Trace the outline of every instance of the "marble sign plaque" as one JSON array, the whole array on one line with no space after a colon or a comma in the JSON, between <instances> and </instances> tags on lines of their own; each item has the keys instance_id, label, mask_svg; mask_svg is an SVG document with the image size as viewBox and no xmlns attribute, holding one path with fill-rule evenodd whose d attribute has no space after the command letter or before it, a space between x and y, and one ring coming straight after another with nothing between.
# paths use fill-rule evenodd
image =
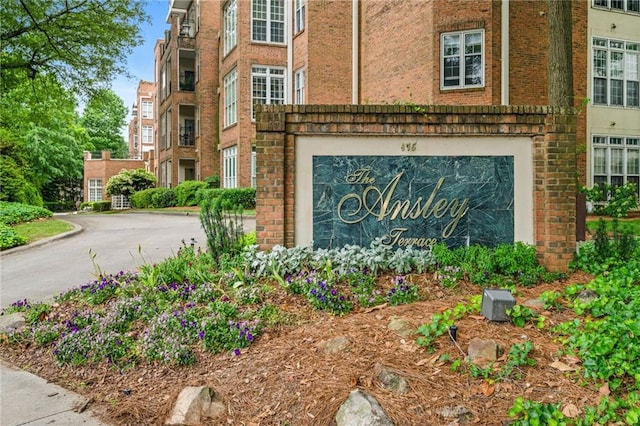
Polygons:
<instances>
[{"instance_id":1,"label":"marble sign plaque","mask_svg":"<svg viewBox=\"0 0 640 426\"><path fill-rule=\"evenodd\" d=\"M488 246L514 242L514 156L336 156L314 155L312 183L313 193L313 242L315 248L339 247L349 244L368 246L375 238L382 238L384 243L396 247L412 246L425 248L439 242L444 242L451 247L478 244Z\"/></svg>"}]
</instances>

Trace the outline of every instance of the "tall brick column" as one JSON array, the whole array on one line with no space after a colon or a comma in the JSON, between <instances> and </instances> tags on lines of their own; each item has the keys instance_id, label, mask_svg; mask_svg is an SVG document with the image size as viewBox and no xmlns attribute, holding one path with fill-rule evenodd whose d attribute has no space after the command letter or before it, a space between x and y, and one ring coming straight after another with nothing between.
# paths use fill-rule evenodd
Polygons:
<instances>
[{"instance_id":1,"label":"tall brick column","mask_svg":"<svg viewBox=\"0 0 640 426\"><path fill-rule=\"evenodd\" d=\"M576 246L576 200L577 186L576 163L576 117L573 109L557 108L550 108L545 120L545 135L535 138L534 168L535 172L534 182L535 236L538 252L544 265L550 270L566 270L568 263L572 260Z\"/></svg>"}]
</instances>

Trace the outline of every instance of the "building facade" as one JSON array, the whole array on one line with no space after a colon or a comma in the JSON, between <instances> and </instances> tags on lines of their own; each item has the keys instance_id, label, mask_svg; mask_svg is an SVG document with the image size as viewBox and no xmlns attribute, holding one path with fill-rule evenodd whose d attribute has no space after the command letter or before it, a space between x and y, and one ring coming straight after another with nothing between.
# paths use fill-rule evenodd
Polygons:
<instances>
[{"instance_id":1,"label":"building facade","mask_svg":"<svg viewBox=\"0 0 640 426\"><path fill-rule=\"evenodd\" d=\"M141 80L138 84L135 103L132 106L132 118L129 124L128 134L129 154L129 159L142 159L145 153L151 153L155 147L155 108L156 92L155 83Z\"/></svg>"},{"instance_id":2,"label":"building facade","mask_svg":"<svg viewBox=\"0 0 640 426\"><path fill-rule=\"evenodd\" d=\"M547 105L548 97L547 3L536 0L507 1L477 0L392 1L370 0L172 0L169 9L170 30L156 48L158 123L157 151L158 181L165 186L173 186L186 179L201 179L218 173L225 188L255 186L255 104L376 104L445 105ZM578 107L577 128L579 175L580 184L637 182L638 178L638 136L640 132L640 110L638 106L638 29L640 22L637 0L593 0L572 2L573 36L574 106ZM194 75L193 91L180 84ZM194 128L195 137L192 146L188 136Z\"/></svg>"}]
</instances>

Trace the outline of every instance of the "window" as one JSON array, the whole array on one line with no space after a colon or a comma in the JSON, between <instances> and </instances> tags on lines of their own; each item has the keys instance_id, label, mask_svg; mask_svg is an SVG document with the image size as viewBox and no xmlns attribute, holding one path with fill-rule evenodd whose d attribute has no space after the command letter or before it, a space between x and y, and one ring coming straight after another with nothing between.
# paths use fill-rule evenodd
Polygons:
<instances>
[{"instance_id":1,"label":"window","mask_svg":"<svg viewBox=\"0 0 640 426\"><path fill-rule=\"evenodd\" d=\"M297 33L303 31L305 27L305 0L295 0L295 32Z\"/></svg>"},{"instance_id":2,"label":"window","mask_svg":"<svg viewBox=\"0 0 640 426\"><path fill-rule=\"evenodd\" d=\"M226 55L236 46L237 40L237 5L236 0L229 0L224 8L224 29L223 54Z\"/></svg>"},{"instance_id":3,"label":"window","mask_svg":"<svg viewBox=\"0 0 640 426\"><path fill-rule=\"evenodd\" d=\"M285 15L284 0L252 0L252 40L273 43L284 43L285 37L284 33L285 23L284 19Z\"/></svg>"},{"instance_id":4,"label":"window","mask_svg":"<svg viewBox=\"0 0 640 426\"><path fill-rule=\"evenodd\" d=\"M223 182L224 188L237 188L237 146L229 148L223 150L223 158L224 162L223 167L224 168L223 172L224 180Z\"/></svg>"},{"instance_id":5,"label":"window","mask_svg":"<svg viewBox=\"0 0 640 426\"><path fill-rule=\"evenodd\" d=\"M142 129L142 143L145 144L153 144L153 130L152 126L143 126Z\"/></svg>"},{"instance_id":6,"label":"window","mask_svg":"<svg viewBox=\"0 0 640 426\"><path fill-rule=\"evenodd\" d=\"M468 31L442 34L441 41L441 89L448 89L476 87L482 87L484 83L484 65L483 56L484 30Z\"/></svg>"},{"instance_id":7,"label":"window","mask_svg":"<svg viewBox=\"0 0 640 426\"><path fill-rule=\"evenodd\" d=\"M102 179L88 179L88 202L101 201L102 199Z\"/></svg>"},{"instance_id":8,"label":"window","mask_svg":"<svg viewBox=\"0 0 640 426\"><path fill-rule=\"evenodd\" d=\"M224 126L226 127L236 123L237 121L237 69L235 69L227 74L224 79Z\"/></svg>"},{"instance_id":9,"label":"window","mask_svg":"<svg viewBox=\"0 0 640 426\"><path fill-rule=\"evenodd\" d=\"M640 13L640 0L593 0L593 7L605 8L614 10L618 11L622 11Z\"/></svg>"},{"instance_id":10,"label":"window","mask_svg":"<svg viewBox=\"0 0 640 426\"><path fill-rule=\"evenodd\" d=\"M255 112L253 105L258 104L284 104L285 91L284 76L285 71L284 68L279 68L260 66L252 66L252 117L255 120Z\"/></svg>"},{"instance_id":11,"label":"window","mask_svg":"<svg viewBox=\"0 0 640 426\"><path fill-rule=\"evenodd\" d=\"M593 83L592 96L594 104L601 105L627 107L640 107L640 42L630 42L600 38L593 38Z\"/></svg>"},{"instance_id":12,"label":"window","mask_svg":"<svg viewBox=\"0 0 640 426\"><path fill-rule=\"evenodd\" d=\"M626 183L635 183L640 190L640 137L631 137L601 136L593 136L593 183L605 183L611 185L622 185Z\"/></svg>"},{"instance_id":13,"label":"window","mask_svg":"<svg viewBox=\"0 0 640 426\"><path fill-rule=\"evenodd\" d=\"M153 102L151 101L143 101L142 104L142 118L147 118L152 119L153 117Z\"/></svg>"},{"instance_id":14,"label":"window","mask_svg":"<svg viewBox=\"0 0 640 426\"><path fill-rule=\"evenodd\" d=\"M161 143L161 149L165 149L167 146L167 140L166 113L162 115L160 122L161 129L160 133Z\"/></svg>"},{"instance_id":15,"label":"window","mask_svg":"<svg viewBox=\"0 0 640 426\"><path fill-rule=\"evenodd\" d=\"M305 104L305 69L303 68L295 71L295 104Z\"/></svg>"}]
</instances>

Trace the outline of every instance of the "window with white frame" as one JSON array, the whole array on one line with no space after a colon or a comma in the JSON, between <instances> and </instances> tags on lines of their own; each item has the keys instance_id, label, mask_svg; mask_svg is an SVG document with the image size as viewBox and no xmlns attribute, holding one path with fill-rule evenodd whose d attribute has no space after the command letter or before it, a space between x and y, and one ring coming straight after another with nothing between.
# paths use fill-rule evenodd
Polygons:
<instances>
[{"instance_id":1,"label":"window with white frame","mask_svg":"<svg viewBox=\"0 0 640 426\"><path fill-rule=\"evenodd\" d=\"M252 40L257 41L273 43L284 43L285 39L285 9L284 0L252 0Z\"/></svg>"},{"instance_id":2,"label":"window with white frame","mask_svg":"<svg viewBox=\"0 0 640 426\"><path fill-rule=\"evenodd\" d=\"M226 55L236 46L237 42L237 0L229 0L224 7L223 17L224 29L223 54Z\"/></svg>"},{"instance_id":3,"label":"window with white frame","mask_svg":"<svg viewBox=\"0 0 640 426\"><path fill-rule=\"evenodd\" d=\"M626 107L640 107L640 42L633 42L601 38L593 38L593 55L592 59L593 79L592 98L594 104L599 105Z\"/></svg>"},{"instance_id":4,"label":"window with white frame","mask_svg":"<svg viewBox=\"0 0 640 426\"><path fill-rule=\"evenodd\" d=\"M237 146L232 146L234 147L227 148L223 150L223 182L224 188L237 188Z\"/></svg>"},{"instance_id":5,"label":"window with white frame","mask_svg":"<svg viewBox=\"0 0 640 426\"><path fill-rule=\"evenodd\" d=\"M278 67L271 67L259 66L252 66L252 119L255 119L255 110L253 106L257 104L284 104L285 96L285 69Z\"/></svg>"},{"instance_id":6,"label":"window with white frame","mask_svg":"<svg viewBox=\"0 0 640 426\"><path fill-rule=\"evenodd\" d=\"M441 35L441 89L449 89L482 87L484 84L484 59L483 55L484 33L483 29L457 32L445 33Z\"/></svg>"},{"instance_id":7,"label":"window with white frame","mask_svg":"<svg viewBox=\"0 0 640 426\"><path fill-rule=\"evenodd\" d=\"M143 101L142 104L142 118L146 118L151 119L153 118L153 102L151 101Z\"/></svg>"},{"instance_id":8,"label":"window with white frame","mask_svg":"<svg viewBox=\"0 0 640 426\"><path fill-rule=\"evenodd\" d=\"M224 126L226 127L236 123L237 121L237 69L234 69L225 76L224 81Z\"/></svg>"},{"instance_id":9,"label":"window with white frame","mask_svg":"<svg viewBox=\"0 0 640 426\"><path fill-rule=\"evenodd\" d=\"M88 202L101 201L102 199L102 179L88 179Z\"/></svg>"},{"instance_id":10,"label":"window with white frame","mask_svg":"<svg viewBox=\"0 0 640 426\"><path fill-rule=\"evenodd\" d=\"M142 129L142 140L143 144L153 144L153 127L151 126L143 126Z\"/></svg>"},{"instance_id":11,"label":"window with white frame","mask_svg":"<svg viewBox=\"0 0 640 426\"><path fill-rule=\"evenodd\" d=\"M593 0L593 7L604 8L609 9L617 11L624 11L629 12L640 13L640 0Z\"/></svg>"},{"instance_id":12,"label":"window with white frame","mask_svg":"<svg viewBox=\"0 0 640 426\"><path fill-rule=\"evenodd\" d=\"M592 139L593 143L593 163L592 167L593 177L593 183L606 184L617 186L627 183L635 183L639 189L640 195L640 137L626 137L614 136L594 135Z\"/></svg>"},{"instance_id":13,"label":"window with white frame","mask_svg":"<svg viewBox=\"0 0 640 426\"><path fill-rule=\"evenodd\" d=\"M302 31L305 27L305 8L306 10L305 4L306 0L295 0L295 32L297 33Z\"/></svg>"},{"instance_id":14,"label":"window with white frame","mask_svg":"<svg viewBox=\"0 0 640 426\"><path fill-rule=\"evenodd\" d=\"M295 104L305 104L305 69L301 68L295 72Z\"/></svg>"}]
</instances>

